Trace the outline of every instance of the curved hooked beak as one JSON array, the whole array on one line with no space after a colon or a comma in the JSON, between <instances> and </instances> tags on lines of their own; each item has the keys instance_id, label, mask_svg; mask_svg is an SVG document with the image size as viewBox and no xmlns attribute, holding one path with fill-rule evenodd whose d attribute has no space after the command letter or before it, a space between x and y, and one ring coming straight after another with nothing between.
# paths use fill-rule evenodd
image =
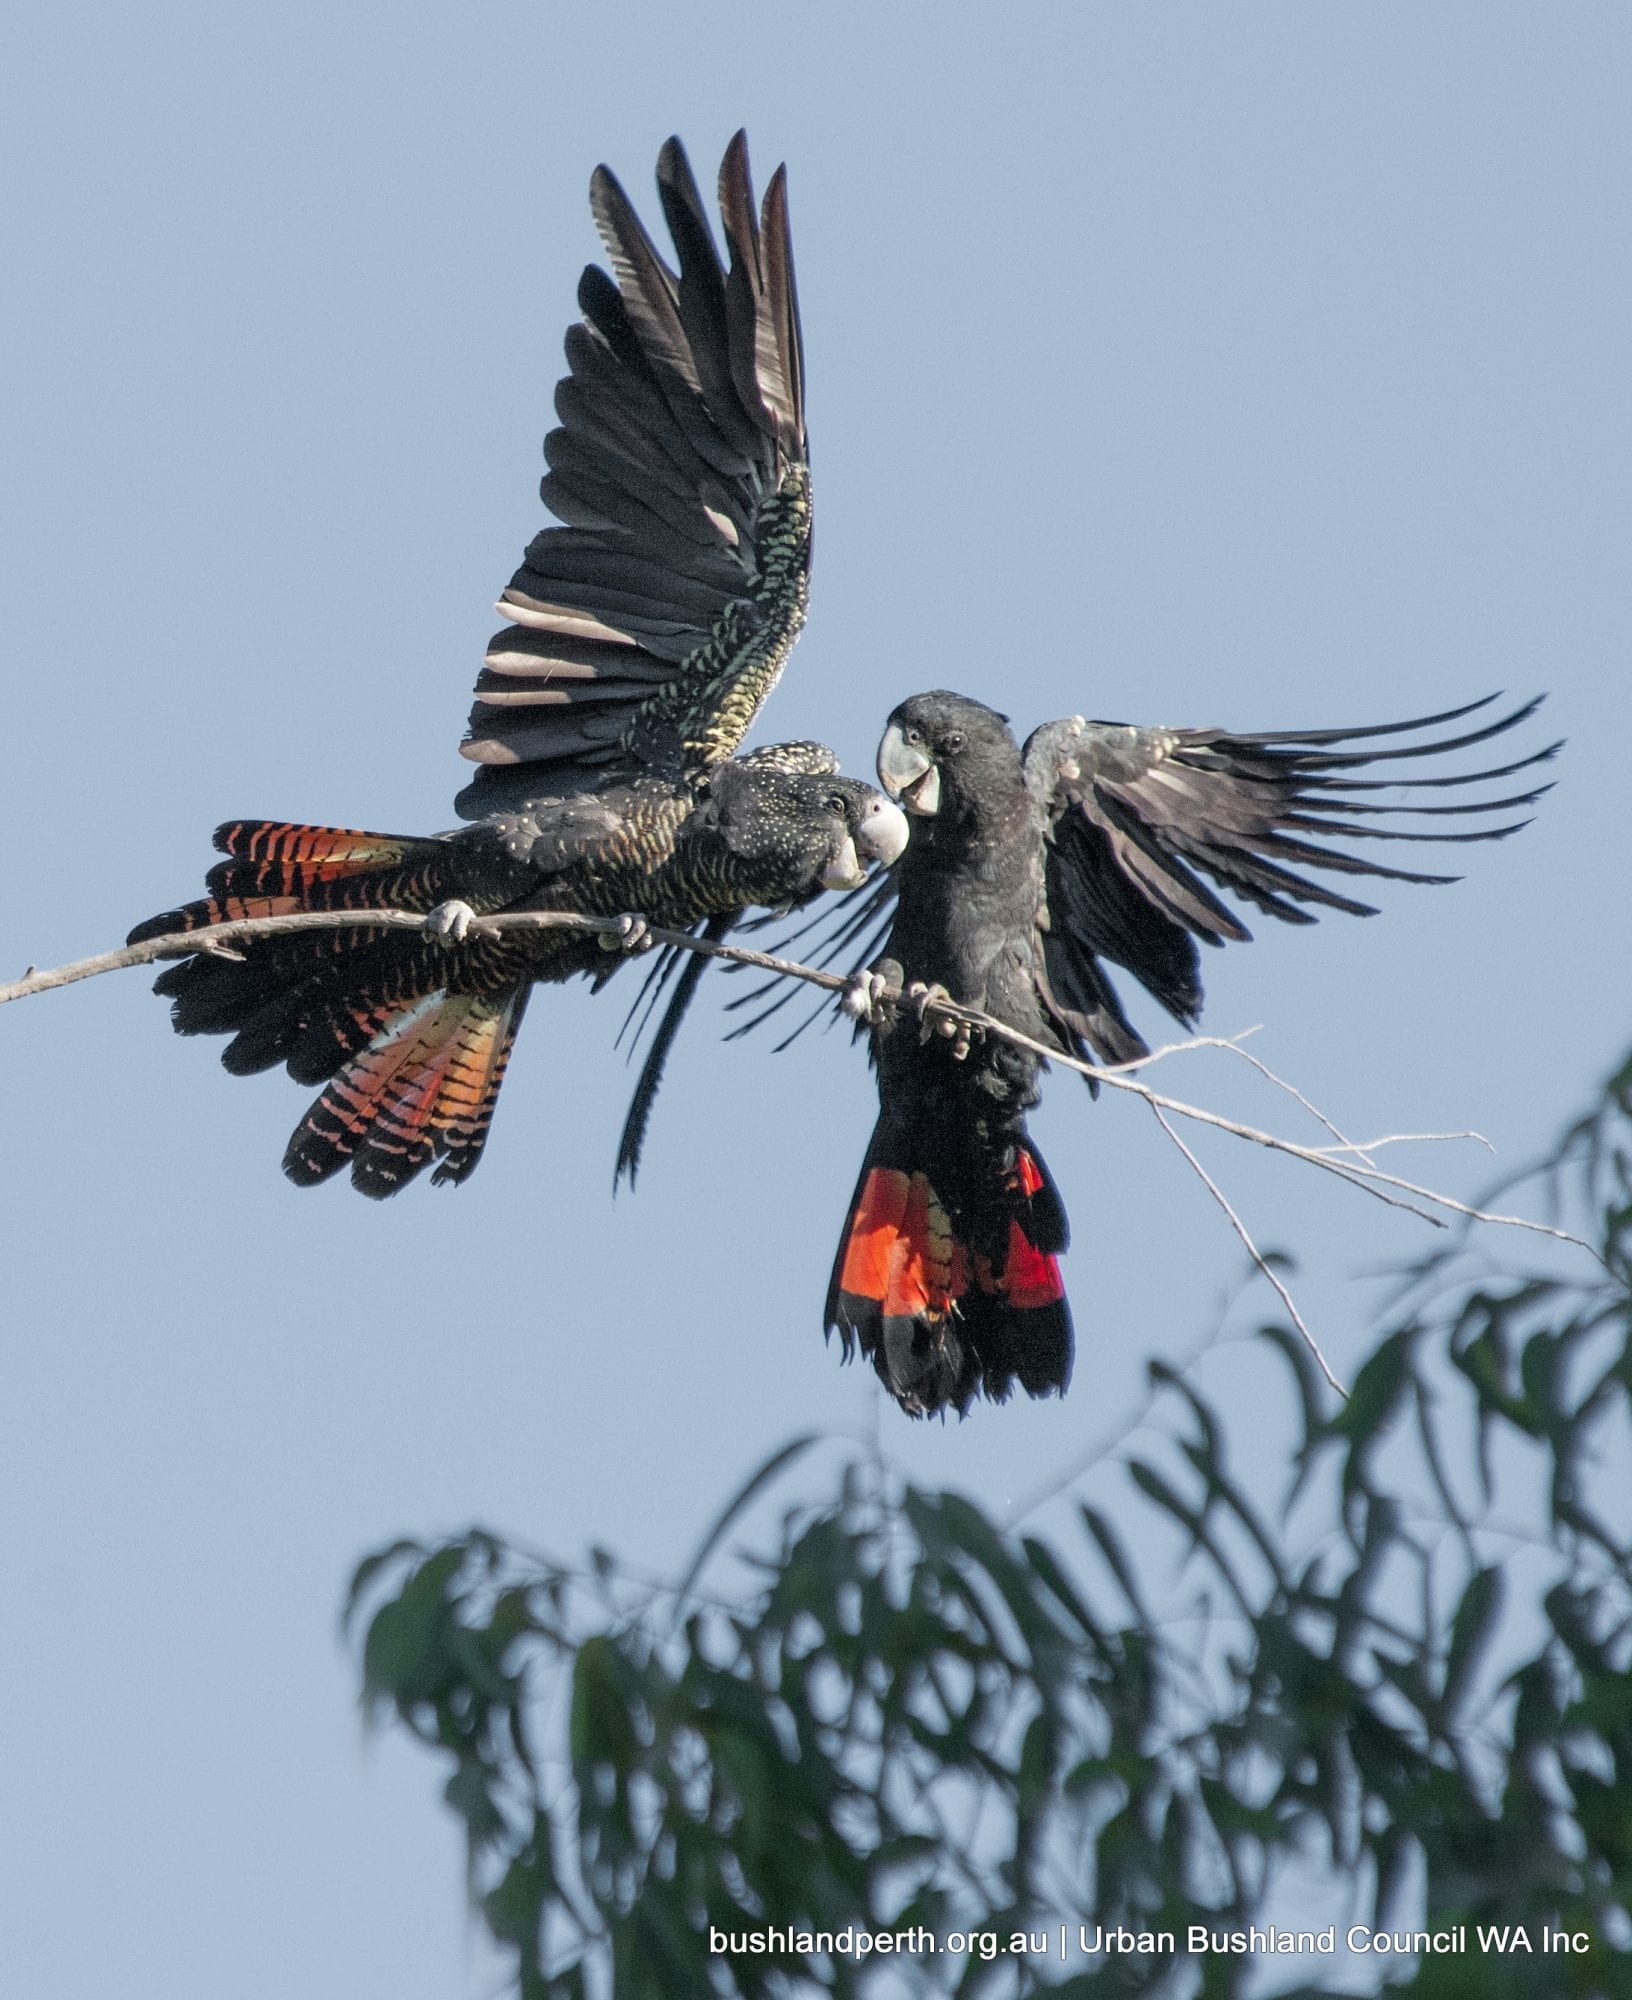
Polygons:
<instances>
[{"instance_id":1,"label":"curved hooked beak","mask_svg":"<svg viewBox=\"0 0 1632 2000\"><path fill-rule=\"evenodd\" d=\"M891 800L875 795L858 823L855 839L858 849L864 857L887 867L900 858L908 842L909 828L905 814Z\"/></svg>"},{"instance_id":2,"label":"curved hooked beak","mask_svg":"<svg viewBox=\"0 0 1632 2000\"><path fill-rule=\"evenodd\" d=\"M886 867L896 861L905 848L909 831L906 818L899 808L885 798L876 795L856 824L854 835L846 838L831 858L821 877L822 887L830 889L849 889L859 886L866 878L866 863L876 863Z\"/></svg>"},{"instance_id":3,"label":"curved hooked beak","mask_svg":"<svg viewBox=\"0 0 1632 2000\"><path fill-rule=\"evenodd\" d=\"M907 812L921 816L932 816L938 811L940 799L940 777L936 766L921 749L906 742L899 725L890 723L879 746L877 768L880 781L891 797L899 799Z\"/></svg>"}]
</instances>

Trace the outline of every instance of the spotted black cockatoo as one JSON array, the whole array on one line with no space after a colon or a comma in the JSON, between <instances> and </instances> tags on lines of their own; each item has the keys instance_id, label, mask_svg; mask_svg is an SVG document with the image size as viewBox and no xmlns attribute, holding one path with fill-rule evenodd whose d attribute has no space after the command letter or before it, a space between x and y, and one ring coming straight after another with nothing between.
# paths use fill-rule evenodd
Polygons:
<instances>
[{"instance_id":1,"label":"spotted black cockatoo","mask_svg":"<svg viewBox=\"0 0 1632 2000\"><path fill-rule=\"evenodd\" d=\"M1054 1050L1115 1065L1147 1054L1105 970L1119 964L1185 1026L1195 1023L1203 998L1196 941L1246 940L1251 933L1201 876L1283 922L1313 923L1309 905L1369 916L1373 909L1297 871L1311 869L1416 882L1453 880L1392 867L1327 846L1310 835L1397 841L1502 839L1516 824L1478 825L1477 816L1527 806L1547 787L1460 803L1379 803L1374 795L1392 784L1434 790L1507 777L1551 757L1557 744L1495 769L1404 780L1356 773L1489 740L1527 718L1537 703L1465 733L1377 749L1346 746L1452 723L1485 703L1382 728L1247 734L1210 729L1139 728L1072 718L1040 726L1021 751L1001 714L944 690L915 696L891 714L877 759L881 781L913 818L905 857L864 900L867 921L890 924L883 958L853 983L849 1010L871 1021L880 1108L834 1268L825 1316L849 1353L857 1342L904 1409L916 1415L1008 1395L1016 1382L1034 1397L1065 1391L1072 1365L1072 1328L1057 1259L1068 1239L1064 1206L1025 1126L1038 1094L1042 1059L997 1037L946 1037L905 1010L874 1007L883 986L940 988Z\"/></svg>"},{"instance_id":2,"label":"spotted black cockatoo","mask_svg":"<svg viewBox=\"0 0 1632 2000\"><path fill-rule=\"evenodd\" d=\"M757 216L742 133L722 163L718 193L729 263L722 262L682 146L671 139L658 158L658 190L680 269L665 264L611 173L595 171L590 201L613 271L586 270L578 292L583 321L569 329L541 497L560 523L537 534L499 604L511 625L490 643L463 753L481 767L456 804L468 827L424 839L259 820L222 826L206 897L138 926L131 942L239 918L309 910L390 908L427 914L427 931L364 927L303 932L250 943L239 961L198 952L158 978L180 1033L230 1034L223 1061L236 1074L284 1064L299 1082L328 1084L291 1137L283 1167L301 1185L346 1168L364 1194L388 1196L438 1157L437 1181L463 1181L478 1163L513 1040L533 985L586 973L599 984L617 966L592 933L565 929L484 937L471 916L555 909L723 933L746 907L796 905L899 855L907 830L899 810L870 786L839 777L832 752L804 742L735 755L804 622L812 531L801 349L783 170L776 171Z\"/></svg>"}]
</instances>

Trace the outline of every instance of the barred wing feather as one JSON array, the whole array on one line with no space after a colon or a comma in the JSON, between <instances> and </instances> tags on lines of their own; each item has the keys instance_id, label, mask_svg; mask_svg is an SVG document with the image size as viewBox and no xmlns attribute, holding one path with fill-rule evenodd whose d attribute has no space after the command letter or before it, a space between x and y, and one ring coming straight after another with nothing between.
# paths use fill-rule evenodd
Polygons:
<instances>
[{"instance_id":1,"label":"barred wing feather","mask_svg":"<svg viewBox=\"0 0 1632 2000\"><path fill-rule=\"evenodd\" d=\"M537 534L499 603L511 624L490 642L462 754L483 768L457 801L465 818L644 772L689 778L733 753L776 680L804 620L810 555L810 501L803 404L803 370L784 177L778 168L756 217L745 137L739 132L723 160L718 191L728 260L723 262L682 146L671 139L660 154L657 187L680 268L665 262L613 174L599 167L591 183L591 205L612 270L587 269L578 292L583 318L566 335L567 375L556 390L558 425L546 438L542 499L560 523Z\"/></svg>"}]
</instances>

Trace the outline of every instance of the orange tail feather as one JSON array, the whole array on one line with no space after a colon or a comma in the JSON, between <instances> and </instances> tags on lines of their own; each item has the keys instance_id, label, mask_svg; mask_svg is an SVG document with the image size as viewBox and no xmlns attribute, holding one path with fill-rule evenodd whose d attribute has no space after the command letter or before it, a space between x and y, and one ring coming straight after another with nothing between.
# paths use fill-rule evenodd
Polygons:
<instances>
[{"instance_id":1,"label":"orange tail feather","mask_svg":"<svg viewBox=\"0 0 1632 2000\"><path fill-rule=\"evenodd\" d=\"M396 1012L395 1018L333 1078L292 1135L284 1160L284 1172L299 1185L325 1180L349 1163L354 1185L363 1193L382 1199L404 1185L438 1155L443 1159L434 1179L457 1183L468 1176L480 1158L525 1002L525 987L494 995L433 994Z\"/></svg>"}]
</instances>

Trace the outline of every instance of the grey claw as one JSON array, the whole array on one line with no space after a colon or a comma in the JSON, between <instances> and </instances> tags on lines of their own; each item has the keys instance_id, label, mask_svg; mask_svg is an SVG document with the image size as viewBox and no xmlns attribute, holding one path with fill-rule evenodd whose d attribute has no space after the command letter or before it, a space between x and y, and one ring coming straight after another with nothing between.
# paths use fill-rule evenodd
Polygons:
<instances>
[{"instance_id":1,"label":"grey claw","mask_svg":"<svg viewBox=\"0 0 1632 2000\"><path fill-rule=\"evenodd\" d=\"M950 998L945 986L916 981L906 988L905 998L919 1024L919 1041L926 1044L934 1035L955 1030L955 1024L943 1022L943 1017L932 1017L927 1010L932 1002Z\"/></svg>"},{"instance_id":2,"label":"grey claw","mask_svg":"<svg viewBox=\"0 0 1632 2000\"><path fill-rule=\"evenodd\" d=\"M450 899L437 906L424 919L424 930L440 943L450 948L465 941L476 913L468 903L458 899Z\"/></svg>"},{"instance_id":3,"label":"grey claw","mask_svg":"<svg viewBox=\"0 0 1632 2000\"><path fill-rule=\"evenodd\" d=\"M884 998L891 985L888 975L875 970L862 969L852 974L842 993L839 1004L841 1012L859 1023L871 1026L882 1024L882 1017L889 1010Z\"/></svg>"},{"instance_id":4,"label":"grey claw","mask_svg":"<svg viewBox=\"0 0 1632 2000\"><path fill-rule=\"evenodd\" d=\"M651 926L643 916L631 912L618 917L616 930L599 932L598 942L601 949L610 953L637 953L650 949L654 941L650 934Z\"/></svg>"},{"instance_id":5,"label":"grey claw","mask_svg":"<svg viewBox=\"0 0 1632 2000\"><path fill-rule=\"evenodd\" d=\"M934 1003L951 1001L951 995L941 983L914 982L906 991L906 998L918 1021L920 1042L926 1044L935 1036L951 1042L950 1054L955 1061L967 1060L973 1041L981 1035L978 1026L945 1014L932 1014L928 1011Z\"/></svg>"}]
</instances>

